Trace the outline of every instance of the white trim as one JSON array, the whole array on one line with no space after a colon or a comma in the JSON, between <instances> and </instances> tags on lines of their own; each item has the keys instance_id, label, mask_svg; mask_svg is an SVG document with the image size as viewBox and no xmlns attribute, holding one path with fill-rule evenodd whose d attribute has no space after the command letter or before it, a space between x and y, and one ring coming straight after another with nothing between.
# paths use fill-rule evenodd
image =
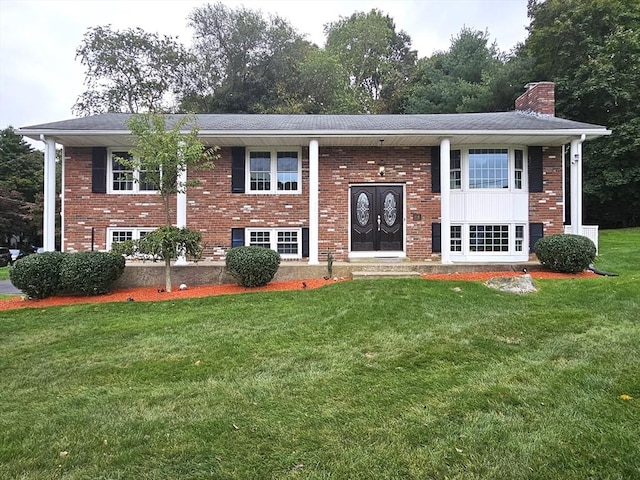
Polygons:
<instances>
[{"instance_id":1,"label":"white trim","mask_svg":"<svg viewBox=\"0 0 640 480\"><path fill-rule=\"evenodd\" d=\"M251 232L269 232L270 248L277 252L277 234L280 232L296 232L297 236L297 246L298 254L286 254L280 253L281 258L286 259L302 259L302 228L298 227L286 228L287 227L269 228L245 228L245 245L251 246L250 237Z\"/></svg>"},{"instance_id":2,"label":"white trim","mask_svg":"<svg viewBox=\"0 0 640 480\"><path fill-rule=\"evenodd\" d=\"M302 193L302 155L301 148L297 146L291 146L275 147L247 147L245 150L245 193L251 195L294 195ZM280 152L297 152L297 171L298 185L296 190L277 190L278 183L277 170L277 154ZM268 190L251 190L251 175L250 154L253 152L268 152L270 155L270 178L271 188Z\"/></svg>"},{"instance_id":3,"label":"white trim","mask_svg":"<svg viewBox=\"0 0 640 480\"><path fill-rule=\"evenodd\" d=\"M55 251L55 210L56 178L56 143L54 139L49 137L42 137L42 141L45 143L44 164L44 200L43 223L43 243L44 251Z\"/></svg>"},{"instance_id":4,"label":"white trim","mask_svg":"<svg viewBox=\"0 0 640 480\"><path fill-rule=\"evenodd\" d=\"M440 180L441 202L441 264L451 264L450 237L451 215L451 200L450 177L450 161L451 143L449 138L442 138L440 144ZM464 188L464 153L461 151L462 185Z\"/></svg>"},{"instance_id":5,"label":"white trim","mask_svg":"<svg viewBox=\"0 0 640 480\"><path fill-rule=\"evenodd\" d=\"M309 141L309 254L308 265L319 265L319 143L316 139Z\"/></svg>"},{"instance_id":6,"label":"white trim","mask_svg":"<svg viewBox=\"0 0 640 480\"><path fill-rule=\"evenodd\" d=\"M147 233L155 231L158 228L150 227L135 227L115 226L107 227L105 243L106 251L110 251L113 243L112 238L114 232L132 232L132 239L136 240L140 238L140 233Z\"/></svg>"},{"instance_id":7,"label":"white trim","mask_svg":"<svg viewBox=\"0 0 640 480\"><path fill-rule=\"evenodd\" d=\"M528 261L529 257L529 240L528 223L519 221L515 222L486 222L472 220L464 222L452 222L451 226L461 226L462 248L462 252L451 252L451 258L454 263L477 262L521 262ZM493 251L485 252L471 251L470 240L470 225L485 226L508 226L508 250L505 252L499 252ZM523 238L522 251L516 251L516 226L523 226Z\"/></svg>"},{"instance_id":8,"label":"white trim","mask_svg":"<svg viewBox=\"0 0 640 480\"><path fill-rule=\"evenodd\" d=\"M113 154L116 152L125 152L129 154L130 147L108 147L107 150L107 194L122 195L136 195L159 194L159 190L140 190L139 174L140 174L139 170L132 170L133 174L132 182L134 187L130 190L113 190Z\"/></svg>"},{"instance_id":9,"label":"white trim","mask_svg":"<svg viewBox=\"0 0 640 480\"><path fill-rule=\"evenodd\" d=\"M582 144L586 138L583 134L582 138L571 140L570 157L570 169L571 201L571 215L570 222L572 234L579 235L582 230Z\"/></svg>"}]
</instances>

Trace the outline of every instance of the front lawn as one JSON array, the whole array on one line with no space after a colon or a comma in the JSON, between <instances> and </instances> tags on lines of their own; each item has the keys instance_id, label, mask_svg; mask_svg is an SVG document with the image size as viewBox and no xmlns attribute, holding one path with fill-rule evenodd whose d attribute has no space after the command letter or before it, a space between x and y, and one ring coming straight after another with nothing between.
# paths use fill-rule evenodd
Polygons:
<instances>
[{"instance_id":1,"label":"front lawn","mask_svg":"<svg viewBox=\"0 0 640 480\"><path fill-rule=\"evenodd\" d=\"M4 266L6 267L0 267L0 280L5 280L9 279L9 266Z\"/></svg>"},{"instance_id":2,"label":"front lawn","mask_svg":"<svg viewBox=\"0 0 640 480\"><path fill-rule=\"evenodd\" d=\"M104 304L0 312L0 478L271 479L630 479L640 471L638 448L640 397L640 229L626 230L625 240L603 231L598 268L621 272L619 277L536 281L539 292L526 296L495 292L478 283L429 281L416 279L341 282L318 290L248 294L168 302Z\"/></svg>"}]
</instances>

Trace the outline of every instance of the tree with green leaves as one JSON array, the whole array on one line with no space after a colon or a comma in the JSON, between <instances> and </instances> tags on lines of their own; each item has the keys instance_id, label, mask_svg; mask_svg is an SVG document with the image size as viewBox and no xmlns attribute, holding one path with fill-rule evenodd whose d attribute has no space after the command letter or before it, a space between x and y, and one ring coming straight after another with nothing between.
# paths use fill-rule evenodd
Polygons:
<instances>
[{"instance_id":1,"label":"tree with green leaves","mask_svg":"<svg viewBox=\"0 0 640 480\"><path fill-rule=\"evenodd\" d=\"M361 105L360 111L366 113L397 113L400 108L400 101L414 70L418 54L411 47L411 38L403 31L397 32L393 19L378 10L374 9L367 13L358 12L325 25L326 43L326 51L337 58L347 72L352 87Z\"/></svg>"},{"instance_id":2,"label":"tree with green leaves","mask_svg":"<svg viewBox=\"0 0 640 480\"><path fill-rule=\"evenodd\" d=\"M495 43L489 44L489 33L464 27L452 40L450 48L443 52L437 52L431 56L420 60L405 100L405 113L448 113L483 112L513 109L513 101L520 93L524 83L511 81L510 74L514 72L515 62L499 52Z\"/></svg>"},{"instance_id":3,"label":"tree with green leaves","mask_svg":"<svg viewBox=\"0 0 640 480\"><path fill-rule=\"evenodd\" d=\"M34 243L42 228L43 193L43 153L35 150L20 136L15 134L12 127L0 131L0 245L10 245L10 241L17 239L19 243Z\"/></svg>"},{"instance_id":4,"label":"tree with green leaves","mask_svg":"<svg viewBox=\"0 0 640 480\"><path fill-rule=\"evenodd\" d=\"M181 109L199 113L250 113L281 112L298 103L297 93L299 66L307 57L312 47L287 21L277 16L264 17L260 12L241 7L233 9L220 3L195 8L189 17L189 24L194 30L192 53L197 59L188 81L183 86Z\"/></svg>"},{"instance_id":5,"label":"tree with green leaves","mask_svg":"<svg viewBox=\"0 0 640 480\"><path fill-rule=\"evenodd\" d=\"M184 174L189 167L204 168L213 168L213 162L217 157L217 147L206 147L198 138L198 129L194 116L168 116L160 114L139 114L131 117L127 124L133 135L135 144L127 158L118 158L118 161L129 169L141 172L136 180L147 184L161 196L166 220L166 224L134 244L130 244L114 248L119 253L130 253L135 252L164 260L166 290L171 292L171 261L183 255L199 258L202 250L199 245L201 238L200 233L171 225L171 206L176 194L185 193L189 186L197 185L197 181L187 181Z\"/></svg>"},{"instance_id":6,"label":"tree with green leaves","mask_svg":"<svg viewBox=\"0 0 640 480\"><path fill-rule=\"evenodd\" d=\"M175 95L184 78L193 60L184 47L172 37L147 32L140 28L121 30L113 30L110 25L89 28L76 52L76 56L86 68L85 83L87 90L81 94L73 108L74 112L80 115L88 115L107 112L141 113L146 112L165 112L175 110Z\"/></svg>"},{"instance_id":7,"label":"tree with green leaves","mask_svg":"<svg viewBox=\"0 0 640 480\"><path fill-rule=\"evenodd\" d=\"M528 13L531 20L529 34L521 53L532 61L531 80L550 80L556 83L556 111L559 116L607 126L614 132L611 136L588 142L584 145L585 159L584 168L585 222L611 227L640 225L640 120L637 112L640 101L640 3L636 0L529 0Z\"/></svg>"}]
</instances>

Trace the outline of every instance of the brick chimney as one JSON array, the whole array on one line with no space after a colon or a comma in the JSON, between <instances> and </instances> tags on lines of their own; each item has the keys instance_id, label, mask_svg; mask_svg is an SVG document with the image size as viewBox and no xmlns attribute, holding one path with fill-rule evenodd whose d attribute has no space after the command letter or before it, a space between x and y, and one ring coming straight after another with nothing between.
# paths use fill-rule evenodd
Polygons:
<instances>
[{"instance_id":1,"label":"brick chimney","mask_svg":"<svg viewBox=\"0 0 640 480\"><path fill-rule=\"evenodd\" d=\"M552 82L535 82L526 85L527 90L519 97L515 100L515 107L517 111L522 111L555 116L555 84Z\"/></svg>"}]
</instances>

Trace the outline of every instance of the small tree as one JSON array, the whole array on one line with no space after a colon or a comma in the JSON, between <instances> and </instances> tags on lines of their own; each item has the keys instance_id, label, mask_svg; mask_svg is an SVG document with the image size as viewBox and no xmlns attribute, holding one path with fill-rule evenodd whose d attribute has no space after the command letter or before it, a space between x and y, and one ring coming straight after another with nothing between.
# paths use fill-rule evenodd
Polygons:
<instances>
[{"instance_id":1,"label":"small tree","mask_svg":"<svg viewBox=\"0 0 640 480\"><path fill-rule=\"evenodd\" d=\"M136 243L135 249L138 253L165 260L165 272L166 290L171 292L170 261L183 254L198 258L201 254L201 233L172 226L170 205L176 194L185 192L188 186L198 185L197 181L180 180L181 175L188 166L196 165L200 168L212 168L218 147L207 147L198 140L198 129L193 116L176 117L150 113L134 115L127 124L135 138L135 147L130 150L131 156L127 158L119 158L118 161L129 169L139 171L140 175L136 180L152 186L161 196L166 218L166 224ZM173 125L167 130L167 118ZM189 131L183 131L190 125Z\"/></svg>"}]
</instances>

